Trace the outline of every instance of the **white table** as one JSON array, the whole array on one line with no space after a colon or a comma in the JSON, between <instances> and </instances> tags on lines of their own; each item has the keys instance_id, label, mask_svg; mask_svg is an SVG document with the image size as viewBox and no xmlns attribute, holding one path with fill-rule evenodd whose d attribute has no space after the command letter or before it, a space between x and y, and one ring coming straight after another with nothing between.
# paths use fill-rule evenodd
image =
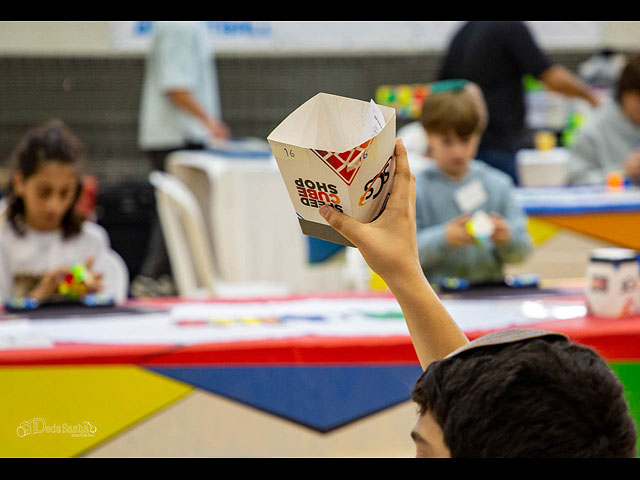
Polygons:
<instances>
[{"instance_id":1,"label":"white table","mask_svg":"<svg viewBox=\"0 0 640 480\"><path fill-rule=\"evenodd\" d=\"M308 261L307 238L302 234L296 215L275 160L270 152L256 155L228 154L224 152L209 151L182 151L173 153L168 160L168 171L178 177L194 191L208 223L217 270L223 279L230 282L269 281L289 283L294 292L334 291L351 288L351 282L344 274L344 254L338 254L332 259L322 264L310 265Z\"/></svg>"}]
</instances>

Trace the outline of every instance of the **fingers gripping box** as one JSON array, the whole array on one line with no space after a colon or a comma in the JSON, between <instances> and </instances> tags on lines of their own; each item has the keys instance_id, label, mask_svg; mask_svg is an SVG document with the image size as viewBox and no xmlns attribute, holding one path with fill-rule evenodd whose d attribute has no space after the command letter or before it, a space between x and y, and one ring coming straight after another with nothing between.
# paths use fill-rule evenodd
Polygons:
<instances>
[{"instance_id":1,"label":"fingers gripping box","mask_svg":"<svg viewBox=\"0 0 640 480\"><path fill-rule=\"evenodd\" d=\"M395 168L393 156L395 144L396 124L395 109L359 100L323 93L319 93L300 106L272 131L267 138L301 225L302 232L307 235L349 246L354 246L349 241L329 226L318 211L319 207L326 204L364 223L372 221L383 211L389 195Z\"/></svg>"}]
</instances>

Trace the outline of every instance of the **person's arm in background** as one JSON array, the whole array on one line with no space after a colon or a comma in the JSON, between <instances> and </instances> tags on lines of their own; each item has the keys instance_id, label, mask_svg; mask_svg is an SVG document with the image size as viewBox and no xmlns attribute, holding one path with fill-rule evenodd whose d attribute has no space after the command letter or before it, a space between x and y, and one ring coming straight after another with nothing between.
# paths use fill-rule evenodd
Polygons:
<instances>
[{"instance_id":1,"label":"person's arm in background","mask_svg":"<svg viewBox=\"0 0 640 480\"><path fill-rule=\"evenodd\" d=\"M590 87L578 77L562 65L555 64L540 74L538 78L548 89L568 96L582 98L589 102L593 107L597 107L600 103L600 99Z\"/></svg>"},{"instance_id":2,"label":"person's arm in background","mask_svg":"<svg viewBox=\"0 0 640 480\"><path fill-rule=\"evenodd\" d=\"M188 89L176 89L168 91L167 95L176 106L182 110L199 119L208 130L215 138L228 139L230 136L230 131L227 125L223 122L215 118L210 117L200 105Z\"/></svg>"},{"instance_id":3,"label":"person's arm in background","mask_svg":"<svg viewBox=\"0 0 640 480\"><path fill-rule=\"evenodd\" d=\"M416 193L415 178L410 170L406 152L402 141L398 139L395 146L396 168L391 195L384 211L374 222L364 224L334 209L321 207L320 212L331 226L348 239L357 247L372 270L381 276L401 306L417 355L423 369L436 360L443 358L451 352L468 343L468 339L446 310L425 277L419 261L416 230Z\"/></svg>"},{"instance_id":4,"label":"person's arm in background","mask_svg":"<svg viewBox=\"0 0 640 480\"><path fill-rule=\"evenodd\" d=\"M194 94L194 89L198 79L202 60L193 45L203 40L199 36L200 30L191 22L165 23L159 27L154 39L156 51L157 71L157 81L171 102L181 111L198 119L215 138L229 138L229 129L219 118L215 118L212 112L208 112L205 106L201 104Z\"/></svg>"},{"instance_id":5,"label":"person's arm in background","mask_svg":"<svg viewBox=\"0 0 640 480\"><path fill-rule=\"evenodd\" d=\"M597 106L601 101L592 89L577 76L563 66L552 60L539 46L529 28L525 22L504 22L502 34L503 45L510 50L511 55L522 74L531 74L539 80L550 90L572 97L577 97L585 99L593 106Z\"/></svg>"}]
</instances>

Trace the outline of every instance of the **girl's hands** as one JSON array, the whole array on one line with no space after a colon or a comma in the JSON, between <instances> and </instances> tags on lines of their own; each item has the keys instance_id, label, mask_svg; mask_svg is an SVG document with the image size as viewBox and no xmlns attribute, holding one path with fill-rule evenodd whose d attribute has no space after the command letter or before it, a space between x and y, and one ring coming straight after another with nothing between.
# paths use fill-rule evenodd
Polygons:
<instances>
[{"instance_id":1,"label":"girl's hands","mask_svg":"<svg viewBox=\"0 0 640 480\"><path fill-rule=\"evenodd\" d=\"M29 296L41 302L45 301L58 294L60 284L64 282L71 269L71 265L63 265L43 275L38 285L34 288ZM86 272L84 280L87 289L86 294L96 293L102 290L103 286L102 279L104 274L92 271L95 260L94 256L89 256L85 263Z\"/></svg>"},{"instance_id":2,"label":"girl's hands","mask_svg":"<svg viewBox=\"0 0 640 480\"><path fill-rule=\"evenodd\" d=\"M61 266L45 274L41 279L37 286L34 288L29 296L41 302L46 300L58 293L58 288L60 284L64 280L70 269L70 266Z\"/></svg>"}]
</instances>

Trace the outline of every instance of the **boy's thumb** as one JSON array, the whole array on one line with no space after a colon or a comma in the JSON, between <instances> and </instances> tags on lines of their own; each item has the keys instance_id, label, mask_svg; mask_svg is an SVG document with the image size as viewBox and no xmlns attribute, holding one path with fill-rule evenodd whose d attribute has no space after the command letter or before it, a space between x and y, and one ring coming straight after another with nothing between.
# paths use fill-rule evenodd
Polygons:
<instances>
[{"instance_id":1,"label":"boy's thumb","mask_svg":"<svg viewBox=\"0 0 640 480\"><path fill-rule=\"evenodd\" d=\"M352 242L354 224L357 223L356 220L340 212L333 208L323 204L319 209L319 212L324 219L328 222L331 227L343 236Z\"/></svg>"}]
</instances>

